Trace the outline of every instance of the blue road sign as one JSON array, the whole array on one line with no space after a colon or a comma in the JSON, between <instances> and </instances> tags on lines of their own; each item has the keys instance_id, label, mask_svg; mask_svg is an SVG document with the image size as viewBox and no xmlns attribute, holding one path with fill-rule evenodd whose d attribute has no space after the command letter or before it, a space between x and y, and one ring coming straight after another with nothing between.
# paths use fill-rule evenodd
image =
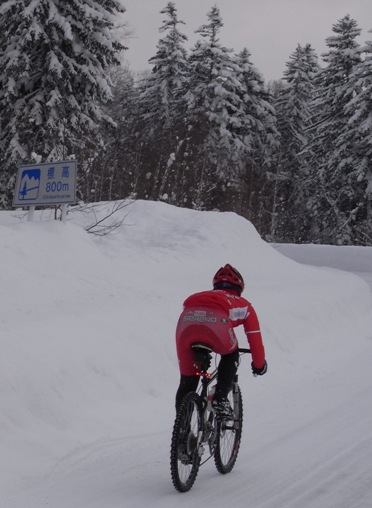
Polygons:
<instances>
[{"instance_id":1,"label":"blue road sign","mask_svg":"<svg viewBox=\"0 0 372 508\"><path fill-rule=\"evenodd\" d=\"M50 162L49 163L21 166L18 171L16 184L13 202L13 206L57 205L76 202L76 161Z\"/></svg>"}]
</instances>

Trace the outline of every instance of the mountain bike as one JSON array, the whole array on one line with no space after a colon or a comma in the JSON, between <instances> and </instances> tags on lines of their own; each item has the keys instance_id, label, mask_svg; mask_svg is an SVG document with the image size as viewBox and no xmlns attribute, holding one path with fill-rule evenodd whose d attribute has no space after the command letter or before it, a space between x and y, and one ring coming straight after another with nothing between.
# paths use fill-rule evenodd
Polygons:
<instances>
[{"instance_id":1,"label":"mountain bike","mask_svg":"<svg viewBox=\"0 0 372 508\"><path fill-rule=\"evenodd\" d=\"M238 455L242 433L243 415L243 408L241 391L238 382L238 375L235 376L228 398L234 414L233 419L224 421L217 419L211 404L213 390L212 385L216 382L218 371L217 367L211 374L208 371L212 355L212 350L201 342L192 346L195 351L197 362L200 368L197 374L201 379L201 385L197 392L190 392L184 398L177 413L172 432L170 461L172 482L176 490L183 492L190 491L195 481L200 467L212 457L218 472L222 474L227 474L233 469ZM250 349L238 348L241 354L250 353Z\"/></svg>"}]
</instances>

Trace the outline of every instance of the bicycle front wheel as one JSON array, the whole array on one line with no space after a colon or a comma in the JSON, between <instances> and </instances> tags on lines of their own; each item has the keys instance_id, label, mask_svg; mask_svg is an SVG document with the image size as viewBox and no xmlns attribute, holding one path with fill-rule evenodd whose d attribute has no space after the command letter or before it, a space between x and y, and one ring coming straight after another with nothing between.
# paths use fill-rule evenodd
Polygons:
<instances>
[{"instance_id":1,"label":"bicycle front wheel","mask_svg":"<svg viewBox=\"0 0 372 508\"><path fill-rule=\"evenodd\" d=\"M234 467L239 451L242 433L243 415L243 407L241 391L237 383L235 383L232 391L230 392L228 397L231 405L234 411L234 420L217 422L217 435L214 459L217 470L222 474L229 473Z\"/></svg>"},{"instance_id":2,"label":"bicycle front wheel","mask_svg":"<svg viewBox=\"0 0 372 508\"><path fill-rule=\"evenodd\" d=\"M185 492L191 489L197 476L199 470L201 459L198 447L198 439L201 434L201 427L202 423L201 416L200 399L198 393L192 392L185 396L181 405L177 413L173 429L171 445L171 453L170 460L172 481L175 488L180 492Z\"/></svg>"}]
</instances>

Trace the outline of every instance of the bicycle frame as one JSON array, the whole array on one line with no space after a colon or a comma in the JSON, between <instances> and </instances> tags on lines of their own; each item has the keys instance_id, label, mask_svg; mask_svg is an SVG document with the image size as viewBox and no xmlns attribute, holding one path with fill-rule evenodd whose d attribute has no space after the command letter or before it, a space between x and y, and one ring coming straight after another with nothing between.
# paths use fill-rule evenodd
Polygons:
<instances>
[{"instance_id":1,"label":"bicycle frame","mask_svg":"<svg viewBox=\"0 0 372 508\"><path fill-rule=\"evenodd\" d=\"M198 437L198 451L200 458L204 452L204 445L209 444L210 456L200 464L202 465L213 456L215 441L217 433L217 422L213 411L208 411L208 389L214 381L217 381L218 371L217 366L214 371L210 373L201 366L200 371L196 373L201 379L201 385L197 390L202 404L201 408L202 414L201 429L200 434ZM229 422L222 422L221 424L224 430L232 429L236 428L237 422L235 419L233 423ZM236 389L238 382L238 375L236 373L232 387L233 396L235 397L237 392ZM250 349L244 348L239 348L239 353L241 354L250 353ZM198 347L197 343L194 348L195 349L199 348Z\"/></svg>"}]
</instances>

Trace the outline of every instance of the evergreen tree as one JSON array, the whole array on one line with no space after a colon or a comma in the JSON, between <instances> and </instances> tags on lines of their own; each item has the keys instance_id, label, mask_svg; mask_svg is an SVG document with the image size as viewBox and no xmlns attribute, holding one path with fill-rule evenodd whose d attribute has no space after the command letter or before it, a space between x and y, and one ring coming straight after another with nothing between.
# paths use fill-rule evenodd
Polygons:
<instances>
[{"instance_id":1,"label":"evergreen tree","mask_svg":"<svg viewBox=\"0 0 372 508\"><path fill-rule=\"evenodd\" d=\"M361 50L355 39L360 33L357 22L347 15L333 26L334 35L325 39L330 51L322 55L327 66L320 71L316 79L317 95L312 104L314 118L311 135L312 140L307 150L307 157L312 166L307 183L311 196L308 203L312 216L312 240L324 243L332 243L345 244L352 243L353 229L358 213L358 198L354 187L357 182L355 171L346 145L340 144L341 137L349 128L348 122L351 115L347 113L346 107L356 91L351 85L350 77L354 69L361 62Z\"/></svg>"},{"instance_id":2,"label":"evergreen tree","mask_svg":"<svg viewBox=\"0 0 372 508\"><path fill-rule=\"evenodd\" d=\"M141 173L141 147L142 141L139 135L141 127L139 91L133 74L127 67L117 67L111 74L111 79L113 83L113 97L107 107L108 114L116 123L103 131L104 142L94 161L95 170L90 172L86 182L87 186L86 195L92 195L96 201L109 200L117 200L130 196L134 197Z\"/></svg>"},{"instance_id":3,"label":"evergreen tree","mask_svg":"<svg viewBox=\"0 0 372 508\"><path fill-rule=\"evenodd\" d=\"M140 113L142 121L141 136L143 140L142 174L146 177L141 179L144 189L137 188L141 195L155 199L162 199L174 202L175 184L179 153L182 148L183 121L184 107L184 96L186 91L188 70L187 53L184 47L187 37L179 31L178 25L185 23L177 18L177 11L174 2L169 2L165 8L160 12L167 15L159 31L166 34L165 37L159 40L157 54L148 61L153 65L152 73L143 80L140 86Z\"/></svg>"},{"instance_id":4,"label":"evergreen tree","mask_svg":"<svg viewBox=\"0 0 372 508\"><path fill-rule=\"evenodd\" d=\"M317 56L309 43L303 47L299 45L291 55L284 74L285 85L280 90L275 104L281 140L278 163L278 170L275 176L276 186L276 199L271 233L277 240L291 242L300 242L306 239L308 226L305 205L306 189L304 184L306 180L306 164L302 155L308 143L308 131L311 124L311 117L310 102L314 98L315 88L314 79L319 69Z\"/></svg>"},{"instance_id":5,"label":"evergreen tree","mask_svg":"<svg viewBox=\"0 0 372 508\"><path fill-rule=\"evenodd\" d=\"M244 135L245 152L241 154L243 165L240 187L243 194L241 209L234 210L248 217L262 233L267 232L267 225L270 220L272 204L272 195L271 176L275 162L275 155L278 148L278 132L276 126L276 116L272 101L271 93L266 89L263 78L251 61L249 52L246 48L237 55L238 74L237 78L240 85L237 92L241 99L242 116L241 131Z\"/></svg>"},{"instance_id":6,"label":"evergreen tree","mask_svg":"<svg viewBox=\"0 0 372 508\"><path fill-rule=\"evenodd\" d=\"M188 181L188 195L192 200L189 205L200 209L217 207L221 209L230 209L230 196L235 194L240 180L242 155L246 149L246 141L244 132L241 98L238 92L242 84L236 79L239 71L235 58L231 55L232 51L219 44L219 31L223 25L218 7L213 7L207 15L209 21L195 32L202 37L191 50L190 60L190 82L187 97L187 109L186 120L189 131L187 152L188 156L187 165L191 169Z\"/></svg>"},{"instance_id":7,"label":"evergreen tree","mask_svg":"<svg viewBox=\"0 0 372 508\"><path fill-rule=\"evenodd\" d=\"M367 41L360 50L365 54L365 58L353 68L350 77L350 88L353 92L345 108L345 112L348 119L348 128L337 138L337 146L342 148L348 154L352 168L353 186L357 211L353 232L353 242L364 245L372 245L372 41Z\"/></svg>"},{"instance_id":8,"label":"evergreen tree","mask_svg":"<svg viewBox=\"0 0 372 508\"><path fill-rule=\"evenodd\" d=\"M44 161L57 160L87 150L94 150L100 140L100 128L104 122L112 122L101 107L111 98L111 84L108 77L109 66L119 64L118 53L124 48L115 35L114 27L116 14L124 12L120 0L89 0L89 6L85 0L4 0L0 7L0 156L2 171L1 178L2 206L8 205L9 195L5 196L5 191L12 187L15 167L21 163L31 162L36 158Z\"/></svg>"}]
</instances>

